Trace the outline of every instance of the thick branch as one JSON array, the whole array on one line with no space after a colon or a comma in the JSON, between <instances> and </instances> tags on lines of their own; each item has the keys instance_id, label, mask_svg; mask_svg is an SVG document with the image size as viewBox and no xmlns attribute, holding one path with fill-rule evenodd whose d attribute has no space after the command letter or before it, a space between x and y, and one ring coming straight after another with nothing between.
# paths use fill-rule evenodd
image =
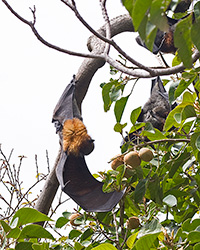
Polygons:
<instances>
[{"instance_id":1,"label":"thick branch","mask_svg":"<svg viewBox=\"0 0 200 250\"><path fill-rule=\"evenodd\" d=\"M85 59L79 69L76 75L77 84L76 87L76 98L79 108L81 108L81 104L86 94L91 80L94 75L98 69L102 67L105 63L105 59ZM110 32L111 37L115 37L114 36L123 32L132 32L134 29L129 15L122 15L115 18L110 21ZM105 48L105 43L95 36L91 36L88 40L88 48L92 53L97 54L101 54L104 52ZM104 24L98 31L99 35L106 36L106 28Z\"/></svg>"}]
</instances>

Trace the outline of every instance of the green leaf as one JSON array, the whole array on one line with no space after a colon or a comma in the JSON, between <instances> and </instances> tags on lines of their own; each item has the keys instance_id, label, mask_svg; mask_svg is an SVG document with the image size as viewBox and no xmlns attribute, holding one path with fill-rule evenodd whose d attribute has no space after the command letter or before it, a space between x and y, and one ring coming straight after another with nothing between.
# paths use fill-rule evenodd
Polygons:
<instances>
[{"instance_id":1,"label":"green leaf","mask_svg":"<svg viewBox=\"0 0 200 250\"><path fill-rule=\"evenodd\" d=\"M32 248L35 250L49 250L49 243L44 242L41 244L37 243L33 243Z\"/></svg>"},{"instance_id":2,"label":"green leaf","mask_svg":"<svg viewBox=\"0 0 200 250\"><path fill-rule=\"evenodd\" d=\"M151 199L158 204L162 205L163 192L160 186L160 182L159 178L157 174L153 174L155 175L151 177L148 182L148 191L149 189Z\"/></svg>"},{"instance_id":3,"label":"green leaf","mask_svg":"<svg viewBox=\"0 0 200 250\"><path fill-rule=\"evenodd\" d=\"M116 123L114 127L114 131L117 132L122 133L123 129L123 128L127 126L127 123L123 124L120 124L119 122L117 123Z\"/></svg>"},{"instance_id":4,"label":"green leaf","mask_svg":"<svg viewBox=\"0 0 200 250\"><path fill-rule=\"evenodd\" d=\"M193 250L200 250L200 243L198 243L194 245Z\"/></svg>"},{"instance_id":5,"label":"green leaf","mask_svg":"<svg viewBox=\"0 0 200 250\"><path fill-rule=\"evenodd\" d=\"M145 235L138 240L135 245L137 250L149 250L153 244L154 242L158 237L160 233L154 233L156 234L151 234Z\"/></svg>"},{"instance_id":6,"label":"green leaf","mask_svg":"<svg viewBox=\"0 0 200 250\"><path fill-rule=\"evenodd\" d=\"M152 221L148 223L148 221L140 231L140 236L144 236L148 234L152 234L151 235L156 233L160 233L161 231L162 226L159 222L158 219L154 219L156 218L152 219Z\"/></svg>"},{"instance_id":7,"label":"green leaf","mask_svg":"<svg viewBox=\"0 0 200 250\"><path fill-rule=\"evenodd\" d=\"M85 248L85 247L78 242L75 242L74 247L75 250L81 250Z\"/></svg>"},{"instance_id":8,"label":"green leaf","mask_svg":"<svg viewBox=\"0 0 200 250\"><path fill-rule=\"evenodd\" d=\"M192 218L188 218L187 220L183 222L182 227L183 230L187 232L194 231L200 224L200 219L194 219L192 222L191 219Z\"/></svg>"},{"instance_id":9,"label":"green leaf","mask_svg":"<svg viewBox=\"0 0 200 250\"><path fill-rule=\"evenodd\" d=\"M198 162L200 162L200 145L199 147L200 143L200 132L196 132L198 133L193 133L191 137L191 141L190 143L193 149L194 154Z\"/></svg>"},{"instance_id":10,"label":"green leaf","mask_svg":"<svg viewBox=\"0 0 200 250\"><path fill-rule=\"evenodd\" d=\"M191 16L188 17L182 20L177 23L176 28L174 34L174 41L175 47L179 48L178 49L178 54L181 59L183 63L186 68L191 68L192 64L192 43L190 33L192 21Z\"/></svg>"},{"instance_id":11,"label":"green leaf","mask_svg":"<svg viewBox=\"0 0 200 250\"><path fill-rule=\"evenodd\" d=\"M111 89L113 85L112 83L108 83L104 85L102 91L102 96L104 104L104 111L107 112L110 108L111 104L110 93L110 89Z\"/></svg>"},{"instance_id":12,"label":"green leaf","mask_svg":"<svg viewBox=\"0 0 200 250\"><path fill-rule=\"evenodd\" d=\"M179 105L172 110L167 117L167 118L165 122L164 129L162 130L168 131L170 128L174 126L175 127L180 127L181 123L181 117L182 119L181 113L185 106L187 106L187 105L185 102L183 105L183 103Z\"/></svg>"},{"instance_id":13,"label":"green leaf","mask_svg":"<svg viewBox=\"0 0 200 250\"><path fill-rule=\"evenodd\" d=\"M175 94L175 99L180 96L183 92L183 90L184 92L186 88L187 90L187 88L191 83L193 81L195 77L193 77L191 81L189 81L181 80L176 90L174 96Z\"/></svg>"},{"instance_id":14,"label":"green leaf","mask_svg":"<svg viewBox=\"0 0 200 250\"><path fill-rule=\"evenodd\" d=\"M135 30L136 31L137 31L139 27L141 22L146 14L147 10L150 8L152 0L136 0L133 6L132 13L131 12L131 17L132 17Z\"/></svg>"},{"instance_id":15,"label":"green leaf","mask_svg":"<svg viewBox=\"0 0 200 250\"><path fill-rule=\"evenodd\" d=\"M139 30L138 31L140 36L143 41L147 40L146 39L146 28L148 20L148 19L147 15L145 15L141 23L140 22Z\"/></svg>"},{"instance_id":16,"label":"green leaf","mask_svg":"<svg viewBox=\"0 0 200 250\"><path fill-rule=\"evenodd\" d=\"M136 233L135 233L130 236L128 237L130 238L128 238L126 243L129 248L132 249L136 239L139 232L138 232Z\"/></svg>"},{"instance_id":17,"label":"green leaf","mask_svg":"<svg viewBox=\"0 0 200 250\"><path fill-rule=\"evenodd\" d=\"M156 140L167 139L167 137L161 132L157 129L154 129L154 132L145 131L144 129L143 134L143 135L147 137L150 141Z\"/></svg>"},{"instance_id":18,"label":"green leaf","mask_svg":"<svg viewBox=\"0 0 200 250\"><path fill-rule=\"evenodd\" d=\"M200 242L200 232L196 231L193 231L188 234L188 239L190 242L190 244L192 244Z\"/></svg>"},{"instance_id":19,"label":"green leaf","mask_svg":"<svg viewBox=\"0 0 200 250\"><path fill-rule=\"evenodd\" d=\"M136 203L140 203L138 202L142 201L143 198L145 194L146 190L146 184L147 180L145 179L141 180L140 180L135 189L134 194L134 199Z\"/></svg>"},{"instance_id":20,"label":"green leaf","mask_svg":"<svg viewBox=\"0 0 200 250\"><path fill-rule=\"evenodd\" d=\"M62 213L63 217L64 217L69 220L69 219L71 215L71 213L69 212L64 212Z\"/></svg>"},{"instance_id":21,"label":"green leaf","mask_svg":"<svg viewBox=\"0 0 200 250\"><path fill-rule=\"evenodd\" d=\"M55 227L57 228L61 228L70 221L68 220L70 219L66 219L65 217L59 217L57 221L56 222Z\"/></svg>"},{"instance_id":22,"label":"green leaf","mask_svg":"<svg viewBox=\"0 0 200 250\"><path fill-rule=\"evenodd\" d=\"M69 234L69 239L73 239L78 237L83 233L81 231L77 230L71 230Z\"/></svg>"},{"instance_id":23,"label":"green leaf","mask_svg":"<svg viewBox=\"0 0 200 250\"><path fill-rule=\"evenodd\" d=\"M178 55L178 53L176 53L175 56L172 61L172 67L176 66L180 64L181 64L181 60Z\"/></svg>"},{"instance_id":24,"label":"green leaf","mask_svg":"<svg viewBox=\"0 0 200 250\"><path fill-rule=\"evenodd\" d=\"M171 162L171 169L169 171L169 178L171 178L176 174L177 170L185 164L190 158L190 153L185 150L177 159Z\"/></svg>"},{"instance_id":25,"label":"green leaf","mask_svg":"<svg viewBox=\"0 0 200 250\"><path fill-rule=\"evenodd\" d=\"M81 236L81 241L85 241L87 239L92 235L94 234L94 230L93 232L92 228L88 228Z\"/></svg>"},{"instance_id":26,"label":"green leaf","mask_svg":"<svg viewBox=\"0 0 200 250\"><path fill-rule=\"evenodd\" d=\"M130 133L131 133L145 126L145 123L141 122L143 123L138 122L140 123L137 123L133 126L131 128L129 132Z\"/></svg>"},{"instance_id":27,"label":"green leaf","mask_svg":"<svg viewBox=\"0 0 200 250\"><path fill-rule=\"evenodd\" d=\"M169 26L168 23L166 15L164 13L165 10L168 6L170 2L169 0L167 1L153 0L150 11L150 21L154 24L161 30L163 31L167 31ZM165 5L162 4L165 3Z\"/></svg>"},{"instance_id":28,"label":"green leaf","mask_svg":"<svg viewBox=\"0 0 200 250\"><path fill-rule=\"evenodd\" d=\"M15 248L15 250L33 250L32 245L34 243L30 242L21 242L17 244Z\"/></svg>"},{"instance_id":29,"label":"green leaf","mask_svg":"<svg viewBox=\"0 0 200 250\"><path fill-rule=\"evenodd\" d=\"M22 208L18 210L13 217L13 218L11 222L12 224L14 220L18 218L18 221L17 226L25 225L25 224L38 222L45 221L53 221L49 217L44 214L43 214L32 208Z\"/></svg>"},{"instance_id":30,"label":"green leaf","mask_svg":"<svg viewBox=\"0 0 200 250\"><path fill-rule=\"evenodd\" d=\"M171 195L167 195L163 200L163 202L169 206L170 207L176 206L177 204L177 200L175 196Z\"/></svg>"},{"instance_id":31,"label":"green leaf","mask_svg":"<svg viewBox=\"0 0 200 250\"><path fill-rule=\"evenodd\" d=\"M178 86L180 81L178 80L179 81L172 82L172 83L170 86L168 95L169 93L169 102L172 103L174 102L176 98L175 97L175 93L177 86Z\"/></svg>"},{"instance_id":32,"label":"green leaf","mask_svg":"<svg viewBox=\"0 0 200 250\"><path fill-rule=\"evenodd\" d=\"M114 111L117 123L118 122L120 122L125 108L127 102L130 95L129 95L125 97L122 97L120 100L116 101L114 109Z\"/></svg>"},{"instance_id":33,"label":"green leaf","mask_svg":"<svg viewBox=\"0 0 200 250\"><path fill-rule=\"evenodd\" d=\"M122 0L123 5L124 5L130 14L131 14L133 7L133 2L135 1L131 0Z\"/></svg>"},{"instance_id":34,"label":"green leaf","mask_svg":"<svg viewBox=\"0 0 200 250\"><path fill-rule=\"evenodd\" d=\"M30 224L32 225L28 225L23 228L20 235L19 234L19 239L34 238L43 238L55 240L51 233L49 233L46 229L45 230L42 226L34 224Z\"/></svg>"},{"instance_id":35,"label":"green leaf","mask_svg":"<svg viewBox=\"0 0 200 250\"><path fill-rule=\"evenodd\" d=\"M104 244L100 244L99 246L92 248L92 250L116 250L118 249L111 244L109 243L102 243Z\"/></svg>"},{"instance_id":36,"label":"green leaf","mask_svg":"<svg viewBox=\"0 0 200 250\"><path fill-rule=\"evenodd\" d=\"M191 29L191 38L193 42L197 48L199 51L200 49L200 32L199 34L200 26L200 17L198 17L194 22Z\"/></svg>"},{"instance_id":37,"label":"green leaf","mask_svg":"<svg viewBox=\"0 0 200 250\"><path fill-rule=\"evenodd\" d=\"M196 113L193 106L191 105L187 105L187 106L183 108L182 113L182 120L186 120L188 118L192 117L196 117Z\"/></svg>"},{"instance_id":38,"label":"green leaf","mask_svg":"<svg viewBox=\"0 0 200 250\"><path fill-rule=\"evenodd\" d=\"M6 221L0 220L0 222L6 234L7 233L11 230L11 227L5 222Z\"/></svg>"},{"instance_id":39,"label":"green leaf","mask_svg":"<svg viewBox=\"0 0 200 250\"><path fill-rule=\"evenodd\" d=\"M200 17L200 2L199 1L194 5L194 9L195 19L196 19Z\"/></svg>"},{"instance_id":40,"label":"green leaf","mask_svg":"<svg viewBox=\"0 0 200 250\"><path fill-rule=\"evenodd\" d=\"M139 108L134 109L131 113L130 119L133 125L135 124L141 112L141 107L137 107Z\"/></svg>"},{"instance_id":41,"label":"green leaf","mask_svg":"<svg viewBox=\"0 0 200 250\"><path fill-rule=\"evenodd\" d=\"M145 43L148 49L151 51L153 50L153 46L157 32L157 27L153 24L149 22L147 22L146 31L146 36Z\"/></svg>"},{"instance_id":42,"label":"green leaf","mask_svg":"<svg viewBox=\"0 0 200 250\"><path fill-rule=\"evenodd\" d=\"M187 91L187 93L186 91L183 95L183 101L182 102L184 103L193 104L194 100L195 102L196 96L191 94L191 93Z\"/></svg>"},{"instance_id":43,"label":"green leaf","mask_svg":"<svg viewBox=\"0 0 200 250\"><path fill-rule=\"evenodd\" d=\"M21 231L18 227L14 227L16 228L11 229L7 235L7 238L12 238L17 239L19 236L21 232Z\"/></svg>"}]
</instances>

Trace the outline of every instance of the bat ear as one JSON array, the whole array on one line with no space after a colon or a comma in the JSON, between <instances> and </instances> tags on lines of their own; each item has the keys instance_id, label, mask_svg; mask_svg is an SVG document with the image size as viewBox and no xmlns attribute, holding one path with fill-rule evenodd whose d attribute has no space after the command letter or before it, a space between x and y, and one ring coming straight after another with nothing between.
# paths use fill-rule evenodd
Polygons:
<instances>
[{"instance_id":1,"label":"bat ear","mask_svg":"<svg viewBox=\"0 0 200 250\"><path fill-rule=\"evenodd\" d=\"M152 80L151 93L151 95L154 95L154 93L159 93L159 95L163 97L167 103L169 103L168 94L166 91L162 81L160 77L158 75L158 77Z\"/></svg>"}]
</instances>

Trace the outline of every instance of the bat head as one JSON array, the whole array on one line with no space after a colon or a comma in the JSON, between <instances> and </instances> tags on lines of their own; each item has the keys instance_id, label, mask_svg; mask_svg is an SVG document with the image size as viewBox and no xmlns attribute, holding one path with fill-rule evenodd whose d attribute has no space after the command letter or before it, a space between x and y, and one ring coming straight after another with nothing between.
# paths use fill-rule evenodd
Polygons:
<instances>
[{"instance_id":1,"label":"bat head","mask_svg":"<svg viewBox=\"0 0 200 250\"><path fill-rule=\"evenodd\" d=\"M77 118L72 118L74 119L69 119L65 121L63 127L62 131L63 141L63 151L67 152L67 154L72 154L77 156L82 155L87 155L91 153L93 151L94 147L94 140L87 134L87 130L85 126L81 120Z\"/></svg>"}]
</instances>

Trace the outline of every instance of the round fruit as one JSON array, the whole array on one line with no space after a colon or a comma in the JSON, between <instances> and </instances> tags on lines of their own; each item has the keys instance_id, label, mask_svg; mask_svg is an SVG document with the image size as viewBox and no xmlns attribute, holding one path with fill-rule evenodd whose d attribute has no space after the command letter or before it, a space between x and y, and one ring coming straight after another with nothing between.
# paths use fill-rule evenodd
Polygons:
<instances>
[{"instance_id":1,"label":"round fruit","mask_svg":"<svg viewBox=\"0 0 200 250\"><path fill-rule=\"evenodd\" d=\"M80 217L82 216L78 213L75 213L73 214L69 217L70 223L72 226L76 226L81 225L76 223L75 224L75 220Z\"/></svg>"},{"instance_id":2,"label":"round fruit","mask_svg":"<svg viewBox=\"0 0 200 250\"><path fill-rule=\"evenodd\" d=\"M153 153L150 149L146 148L141 148L139 151L139 156L141 159L142 160L148 162L152 160L154 156L153 157Z\"/></svg>"},{"instance_id":3,"label":"round fruit","mask_svg":"<svg viewBox=\"0 0 200 250\"><path fill-rule=\"evenodd\" d=\"M134 217L130 217L127 221L127 225L128 229L135 229L139 227L140 223L138 217L132 216Z\"/></svg>"},{"instance_id":4,"label":"round fruit","mask_svg":"<svg viewBox=\"0 0 200 250\"><path fill-rule=\"evenodd\" d=\"M112 161L111 166L112 169L115 170L117 169L117 167L123 164L124 164L124 156L119 154L120 155L117 155L113 158L116 158Z\"/></svg>"},{"instance_id":5,"label":"round fruit","mask_svg":"<svg viewBox=\"0 0 200 250\"><path fill-rule=\"evenodd\" d=\"M130 167L135 168L139 166L141 162L141 160L137 152L136 151L132 151L128 153L124 156L124 160L125 164L129 165Z\"/></svg>"}]
</instances>

